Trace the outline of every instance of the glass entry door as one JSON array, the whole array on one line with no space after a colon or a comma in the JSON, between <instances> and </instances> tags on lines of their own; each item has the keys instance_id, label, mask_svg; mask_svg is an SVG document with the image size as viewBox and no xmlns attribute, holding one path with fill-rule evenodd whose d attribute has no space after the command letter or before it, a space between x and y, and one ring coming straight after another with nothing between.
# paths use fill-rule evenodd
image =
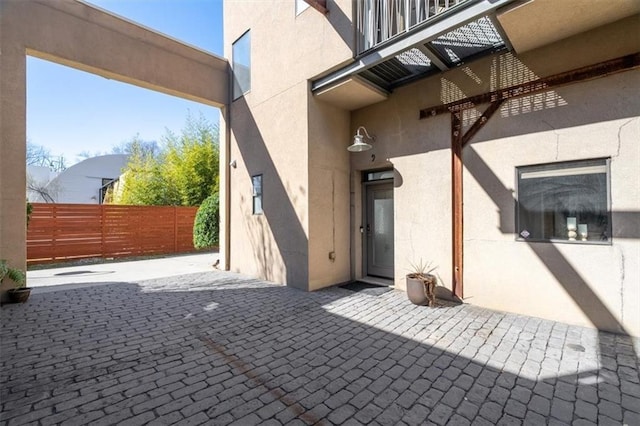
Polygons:
<instances>
[{"instance_id":1,"label":"glass entry door","mask_svg":"<svg viewBox=\"0 0 640 426\"><path fill-rule=\"evenodd\" d=\"M394 254L394 235L393 182L385 182L381 183L366 183L366 212L365 216L366 274L386 278L393 278Z\"/></svg>"}]
</instances>

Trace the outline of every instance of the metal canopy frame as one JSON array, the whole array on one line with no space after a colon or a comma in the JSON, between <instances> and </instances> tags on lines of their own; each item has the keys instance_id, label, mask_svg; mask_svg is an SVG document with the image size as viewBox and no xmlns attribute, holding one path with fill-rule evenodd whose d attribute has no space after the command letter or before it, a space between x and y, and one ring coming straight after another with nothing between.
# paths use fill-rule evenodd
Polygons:
<instances>
[{"instance_id":1,"label":"metal canopy frame","mask_svg":"<svg viewBox=\"0 0 640 426\"><path fill-rule=\"evenodd\" d=\"M538 79L529 82L490 92L466 98L446 104L420 110L420 119L436 116L447 112L451 113L452 216L452 293L461 300L464 296L463 285L463 168L462 151L465 146L489 120L506 100L529 95L555 87L604 77L617 73L640 67L640 52L593 65ZM462 116L464 111L488 103L489 105L478 119L463 134Z\"/></svg>"},{"instance_id":2,"label":"metal canopy frame","mask_svg":"<svg viewBox=\"0 0 640 426\"><path fill-rule=\"evenodd\" d=\"M448 12L427 21L422 25L402 36L395 37L377 47L367 51L352 63L312 82L311 91L315 92L355 75L359 75L383 90L387 91L429 75L455 67L466 61L471 61L477 57L507 49L510 44L504 38L502 30L497 24L494 15L496 10L515 0L476 0L464 3ZM414 59L406 61L408 57Z\"/></svg>"}]
</instances>

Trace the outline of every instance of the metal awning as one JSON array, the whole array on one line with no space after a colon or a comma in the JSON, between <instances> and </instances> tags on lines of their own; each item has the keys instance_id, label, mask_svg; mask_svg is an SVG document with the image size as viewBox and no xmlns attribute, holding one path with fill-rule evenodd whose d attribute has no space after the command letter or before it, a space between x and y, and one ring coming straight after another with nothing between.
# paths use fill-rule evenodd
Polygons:
<instances>
[{"instance_id":1,"label":"metal awning","mask_svg":"<svg viewBox=\"0 0 640 426\"><path fill-rule=\"evenodd\" d=\"M444 14L416 29L375 49L367 51L348 65L312 82L312 91L315 93L356 75L384 91L389 92L396 88L432 74L452 68L471 61L481 56L508 49L509 45L495 18L495 11L514 0L478 0L464 3L448 14Z\"/></svg>"},{"instance_id":2,"label":"metal awning","mask_svg":"<svg viewBox=\"0 0 640 426\"><path fill-rule=\"evenodd\" d=\"M397 87L436 72L443 71L481 56L506 49L506 44L489 17L485 16L440 36L434 40L409 49L379 64L360 72L359 75L374 84L386 90L390 91Z\"/></svg>"}]
</instances>

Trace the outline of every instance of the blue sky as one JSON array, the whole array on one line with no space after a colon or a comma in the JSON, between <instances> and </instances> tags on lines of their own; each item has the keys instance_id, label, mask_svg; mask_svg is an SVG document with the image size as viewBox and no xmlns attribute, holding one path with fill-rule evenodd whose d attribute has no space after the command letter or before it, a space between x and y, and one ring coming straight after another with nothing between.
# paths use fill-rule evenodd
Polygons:
<instances>
[{"instance_id":1,"label":"blue sky","mask_svg":"<svg viewBox=\"0 0 640 426\"><path fill-rule=\"evenodd\" d=\"M63 155L68 166L78 161L77 155L81 152L100 153L110 152L112 147L130 140L137 134L144 140L159 140L167 128L175 132L180 131L189 112L196 117L201 113L211 122L218 123L218 109L112 80L39 59L29 57L27 61L27 138L33 143L44 146L57 156ZM222 0L88 0L92 4L189 44L218 55L223 56Z\"/></svg>"}]
</instances>

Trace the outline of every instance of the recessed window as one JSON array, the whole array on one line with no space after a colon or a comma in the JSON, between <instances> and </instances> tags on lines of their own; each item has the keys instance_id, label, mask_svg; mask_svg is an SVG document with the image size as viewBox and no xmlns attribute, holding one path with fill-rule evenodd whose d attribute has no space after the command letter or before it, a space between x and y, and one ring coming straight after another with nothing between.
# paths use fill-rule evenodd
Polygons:
<instances>
[{"instance_id":1,"label":"recessed window","mask_svg":"<svg viewBox=\"0 0 640 426\"><path fill-rule=\"evenodd\" d=\"M611 236L611 218L609 204L609 165L607 159L567 162L517 168L517 230L519 239L533 241L608 242Z\"/></svg>"},{"instance_id":2,"label":"recessed window","mask_svg":"<svg viewBox=\"0 0 640 426\"><path fill-rule=\"evenodd\" d=\"M233 85L233 100L237 99L246 93L251 90L251 60L250 37L250 32L248 31L233 43L232 50Z\"/></svg>"},{"instance_id":3,"label":"recessed window","mask_svg":"<svg viewBox=\"0 0 640 426\"><path fill-rule=\"evenodd\" d=\"M263 194L262 189L262 175L256 175L252 177L252 187L253 209L253 213L254 215L263 213L262 202L262 198Z\"/></svg>"}]
</instances>

